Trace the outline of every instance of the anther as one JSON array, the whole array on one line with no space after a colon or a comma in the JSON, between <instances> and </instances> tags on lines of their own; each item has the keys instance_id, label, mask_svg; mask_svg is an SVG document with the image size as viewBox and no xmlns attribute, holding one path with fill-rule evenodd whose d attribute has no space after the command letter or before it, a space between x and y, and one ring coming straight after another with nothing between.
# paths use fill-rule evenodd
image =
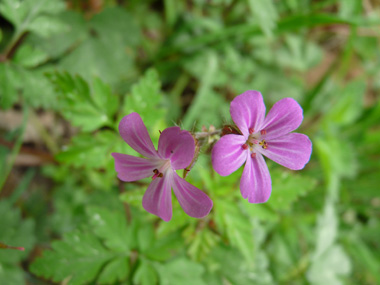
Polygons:
<instances>
[{"instance_id":1,"label":"anther","mask_svg":"<svg viewBox=\"0 0 380 285\"><path fill-rule=\"evenodd\" d=\"M154 169L153 172L153 173L158 174L158 169Z\"/></svg>"},{"instance_id":2,"label":"anther","mask_svg":"<svg viewBox=\"0 0 380 285\"><path fill-rule=\"evenodd\" d=\"M251 153L251 158L256 158L256 153Z\"/></svg>"},{"instance_id":3,"label":"anther","mask_svg":"<svg viewBox=\"0 0 380 285\"><path fill-rule=\"evenodd\" d=\"M249 134L253 134L255 132L253 128L249 128Z\"/></svg>"},{"instance_id":4,"label":"anther","mask_svg":"<svg viewBox=\"0 0 380 285\"><path fill-rule=\"evenodd\" d=\"M268 145L265 140L263 140L258 144L261 145L263 149L265 149L269 146Z\"/></svg>"},{"instance_id":5,"label":"anther","mask_svg":"<svg viewBox=\"0 0 380 285\"><path fill-rule=\"evenodd\" d=\"M261 135L265 135L267 133L266 130L262 130L260 131Z\"/></svg>"},{"instance_id":6,"label":"anther","mask_svg":"<svg viewBox=\"0 0 380 285\"><path fill-rule=\"evenodd\" d=\"M242 147L245 151L248 147L248 145L247 144L243 144Z\"/></svg>"}]
</instances>

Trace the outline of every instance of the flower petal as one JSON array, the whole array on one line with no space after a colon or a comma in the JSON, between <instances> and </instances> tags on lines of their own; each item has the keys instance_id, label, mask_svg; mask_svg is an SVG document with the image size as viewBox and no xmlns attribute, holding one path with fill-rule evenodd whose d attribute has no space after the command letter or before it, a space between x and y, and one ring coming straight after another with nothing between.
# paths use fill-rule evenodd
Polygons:
<instances>
[{"instance_id":1,"label":"flower petal","mask_svg":"<svg viewBox=\"0 0 380 285\"><path fill-rule=\"evenodd\" d=\"M312 149L312 144L310 140L307 135L296 133L291 133L267 142L267 149L261 151L265 156L278 163L290 169L295 170L299 170L303 168L309 160L311 155Z\"/></svg>"},{"instance_id":2,"label":"flower petal","mask_svg":"<svg viewBox=\"0 0 380 285\"><path fill-rule=\"evenodd\" d=\"M158 148L158 153L162 159L170 159L172 167L174 170L186 168L191 162L194 156L195 146L195 142L193 137L188 131L182 130L178 127L172 127L164 129L161 134L159 139Z\"/></svg>"},{"instance_id":3,"label":"flower petal","mask_svg":"<svg viewBox=\"0 0 380 285\"><path fill-rule=\"evenodd\" d=\"M245 162L246 158L246 154L250 151L247 149L243 149L242 145L246 142L244 136L240 135L235 135L231 134L223 136L218 142L216 142L212 150L212 164L214 169L219 175L224 176L229 175L238 169Z\"/></svg>"},{"instance_id":4,"label":"flower petal","mask_svg":"<svg viewBox=\"0 0 380 285\"><path fill-rule=\"evenodd\" d=\"M302 122L303 118L303 111L301 107L294 99L290 98L284 98L274 104L270 111L268 113L261 128L261 129L266 131L266 134L261 137L264 139L269 140L275 138L280 137L298 128Z\"/></svg>"},{"instance_id":5,"label":"flower petal","mask_svg":"<svg viewBox=\"0 0 380 285\"><path fill-rule=\"evenodd\" d=\"M249 129L251 128L257 131L260 130L261 125L264 120L265 114L265 107L261 93L257 91L253 90L249 90L234 98L230 106L230 110L231 116L234 122L238 127L246 139L249 134Z\"/></svg>"},{"instance_id":6,"label":"flower petal","mask_svg":"<svg viewBox=\"0 0 380 285\"><path fill-rule=\"evenodd\" d=\"M147 130L139 114L134 112L128 115L123 117L123 118L119 124L119 130L120 134L126 143L130 146L136 151L146 157L157 157L157 153L154 147Z\"/></svg>"},{"instance_id":7,"label":"flower petal","mask_svg":"<svg viewBox=\"0 0 380 285\"><path fill-rule=\"evenodd\" d=\"M264 159L262 155L256 152L256 157L252 158L249 154L245 165L240 183L240 187L241 193L244 199L248 198L248 203L262 203L266 202L269 198L271 194L271 179L268 168Z\"/></svg>"},{"instance_id":8,"label":"flower petal","mask_svg":"<svg viewBox=\"0 0 380 285\"><path fill-rule=\"evenodd\" d=\"M208 215L213 205L213 203L209 197L202 191L174 173L174 181L172 186L175 194L179 202L185 213L192 217L198 218L202 218Z\"/></svg>"},{"instance_id":9,"label":"flower petal","mask_svg":"<svg viewBox=\"0 0 380 285\"><path fill-rule=\"evenodd\" d=\"M115 160L115 169L118 174L118 178L123 181L129 182L131 181L135 181L154 175L153 170L159 166L158 160L147 159L141 158L119 153L111 153Z\"/></svg>"},{"instance_id":10,"label":"flower petal","mask_svg":"<svg viewBox=\"0 0 380 285\"><path fill-rule=\"evenodd\" d=\"M142 205L144 209L150 213L155 215L159 217L165 221L170 221L172 217L171 187L172 175L164 175L163 177L155 178L150 184L143 197Z\"/></svg>"}]
</instances>

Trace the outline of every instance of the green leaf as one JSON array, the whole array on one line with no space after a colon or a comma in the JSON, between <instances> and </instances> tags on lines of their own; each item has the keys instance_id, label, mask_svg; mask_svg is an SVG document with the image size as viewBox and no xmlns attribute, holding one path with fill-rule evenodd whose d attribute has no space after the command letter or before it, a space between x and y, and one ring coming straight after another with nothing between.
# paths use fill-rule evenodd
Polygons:
<instances>
[{"instance_id":1,"label":"green leaf","mask_svg":"<svg viewBox=\"0 0 380 285\"><path fill-rule=\"evenodd\" d=\"M196 261L200 261L207 257L211 251L217 244L220 239L218 235L206 228L201 231L196 230L191 227L190 230L184 232L185 235L187 235L187 239L191 241L190 242L187 252L192 259Z\"/></svg>"},{"instance_id":2,"label":"green leaf","mask_svg":"<svg viewBox=\"0 0 380 285\"><path fill-rule=\"evenodd\" d=\"M156 267L160 277L160 284L177 285L175 284L187 285L191 285L195 284L200 285L204 285L206 284L202 278L202 274L203 274L205 270L201 265L191 261L183 257L180 257L162 265L157 263Z\"/></svg>"},{"instance_id":3,"label":"green leaf","mask_svg":"<svg viewBox=\"0 0 380 285\"><path fill-rule=\"evenodd\" d=\"M92 131L103 126L112 125L113 117L117 109L117 97L112 95L110 87L105 84L98 79L94 80L93 92L91 93L88 83L78 76L73 77L67 73L54 73L49 75L50 79L54 84L61 97L62 114L76 126L81 127L83 131Z\"/></svg>"},{"instance_id":4,"label":"green leaf","mask_svg":"<svg viewBox=\"0 0 380 285\"><path fill-rule=\"evenodd\" d=\"M130 241L129 242L130 234L127 227L125 216L122 212L116 211L110 211L103 208L97 207L89 207L87 210L90 220L92 226L96 235L104 240L104 244L110 249L117 252L122 252L129 253L130 249L129 247Z\"/></svg>"},{"instance_id":5,"label":"green leaf","mask_svg":"<svg viewBox=\"0 0 380 285\"><path fill-rule=\"evenodd\" d=\"M312 259L312 263L307 273L308 280L313 284L344 284L340 281L339 277L348 275L351 270L351 264L349 258L342 248L342 247L336 244L336 240L338 231L338 222L332 202L327 201L323 213L319 216L317 228L316 232L317 238L316 248Z\"/></svg>"},{"instance_id":6,"label":"green leaf","mask_svg":"<svg viewBox=\"0 0 380 285\"><path fill-rule=\"evenodd\" d=\"M242 212L236 203L234 203L231 201L221 200L217 200L214 205L215 217L215 221L219 229L227 236L230 243L234 246L240 250L241 254L245 257L248 262L252 264L254 261L254 245L253 232L252 227L249 220Z\"/></svg>"},{"instance_id":7,"label":"green leaf","mask_svg":"<svg viewBox=\"0 0 380 285\"><path fill-rule=\"evenodd\" d=\"M0 236L0 242L9 246L24 247L26 251L21 251L13 249L6 249L0 248L0 284L21 284L25 283L23 270L18 265L22 260L26 258L29 252L31 252L35 243L35 237L34 230L35 226L34 221L30 219L22 220L20 211L12 207L8 201L4 200L0 202L0 219L1 223Z\"/></svg>"},{"instance_id":8,"label":"green leaf","mask_svg":"<svg viewBox=\"0 0 380 285\"><path fill-rule=\"evenodd\" d=\"M320 63L322 59L322 50L315 44L311 42L306 40L300 36L291 35L287 35L285 38L285 47L276 52L279 63L286 68L290 68L289 67L301 72L305 72Z\"/></svg>"},{"instance_id":9,"label":"green leaf","mask_svg":"<svg viewBox=\"0 0 380 285\"><path fill-rule=\"evenodd\" d=\"M336 285L345 284L341 278L348 275L351 270L351 264L349 259L347 255L343 250L341 246L335 245L330 247L316 260L312 264L310 268L307 273L307 278L311 284L327 284Z\"/></svg>"},{"instance_id":10,"label":"green leaf","mask_svg":"<svg viewBox=\"0 0 380 285\"><path fill-rule=\"evenodd\" d=\"M340 125L345 126L352 124L361 114L363 110L364 98L366 87L366 83L363 79L363 81L354 81L350 82L341 89L336 91L340 94L337 101L330 110L325 116L324 118L327 123L332 121Z\"/></svg>"},{"instance_id":11,"label":"green leaf","mask_svg":"<svg viewBox=\"0 0 380 285\"><path fill-rule=\"evenodd\" d=\"M0 241L5 244L9 246L24 247L26 251L21 251L10 249L0 249L0 265L2 264L15 265L27 256L27 255L33 248L35 242L34 227L35 229L34 221L30 219L22 220L20 211L18 209L14 209L6 200L4 201L0 201L0 212L1 222Z\"/></svg>"},{"instance_id":12,"label":"green leaf","mask_svg":"<svg viewBox=\"0 0 380 285\"><path fill-rule=\"evenodd\" d=\"M0 12L5 18L16 26L20 25L27 12L24 5L22 5L20 1L16 0L3 0L0 4Z\"/></svg>"},{"instance_id":13,"label":"green leaf","mask_svg":"<svg viewBox=\"0 0 380 285\"><path fill-rule=\"evenodd\" d=\"M96 236L88 233L73 232L65 235L61 241L56 241L52 243L52 251L48 250L44 251L43 256L35 260L29 269L35 274L50 279L56 282L62 281L66 279L70 279L70 284L82 284L94 280L98 273L102 268L104 264L114 258L115 254L107 250Z\"/></svg>"},{"instance_id":14,"label":"green leaf","mask_svg":"<svg viewBox=\"0 0 380 285\"><path fill-rule=\"evenodd\" d=\"M134 63L135 51L135 47L139 42L140 36L140 32L134 21L132 16L124 9L119 7L105 9L96 15L89 21L87 25L82 25L80 20L76 19L74 28L78 27L81 41L72 41L72 38L77 36L71 33L67 33L68 38L76 47L71 51L72 46L68 46L69 53L59 62L62 69L74 74L79 74L88 80L96 75L107 83L114 84L131 76L135 75ZM71 24L68 18L66 23Z\"/></svg>"},{"instance_id":15,"label":"green leaf","mask_svg":"<svg viewBox=\"0 0 380 285\"><path fill-rule=\"evenodd\" d=\"M275 6L273 1L271 0L249 0L248 2L249 6L254 18L264 33L268 36L272 36L273 34L273 30L276 28L277 24L278 14L277 16L276 6Z\"/></svg>"},{"instance_id":16,"label":"green leaf","mask_svg":"<svg viewBox=\"0 0 380 285\"><path fill-rule=\"evenodd\" d=\"M155 237L154 233L154 229L150 223L143 223L139 228L137 234L137 236L138 246L142 253L149 251L152 246L153 246Z\"/></svg>"},{"instance_id":17,"label":"green leaf","mask_svg":"<svg viewBox=\"0 0 380 285\"><path fill-rule=\"evenodd\" d=\"M316 186L316 182L313 178L302 175L296 174L291 173L278 170L273 170L275 171L271 171L272 183L272 194L269 200L266 205L270 206L274 211L279 211L290 210L292 204L300 197L304 196Z\"/></svg>"},{"instance_id":18,"label":"green leaf","mask_svg":"<svg viewBox=\"0 0 380 285\"><path fill-rule=\"evenodd\" d=\"M61 162L66 163L72 165L76 167L84 167L88 169L105 167L108 162L112 160L111 151L114 146L118 141L118 137L115 133L108 131L100 131L94 135L86 134L81 134L76 136L72 138L71 144L63 151L56 155L56 159Z\"/></svg>"},{"instance_id":19,"label":"green leaf","mask_svg":"<svg viewBox=\"0 0 380 285\"><path fill-rule=\"evenodd\" d=\"M127 258L125 257L121 257L113 260L105 266L100 275L96 282L98 282L102 284L113 284L118 281L121 281L126 279L129 273L129 263Z\"/></svg>"},{"instance_id":20,"label":"green leaf","mask_svg":"<svg viewBox=\"0 0 380 285\"><path fill-rule=\"evenodd\" d=\"M26 0L22 1L16 0L3 0L0 6L0 13L12 23L14 24L18 33L26 32L27 30L34 31L37 29L32 28L33 23L40 15L45 14L57 14L65 9L65 3L60 0ZM45 22L45 27L47 26L48 22Z\"/></svg>"},{"instance_id":21,"label":"green leaf","mask_svg":"<svg viewBox=\"0 0 380 285\"><path fill-rule=\"evenodd\" d=\"M189 62L186 67L191 70L194 69L201 70L200 86L198 89L197 93L185 115L183 121L184 128L189 129L193 129L195 125L202 125L219 124L221 120L228 110L228 105L220 95L212 90L216 82L217 75L219 71L219 63L215 53L211 52L199 58L201 59L196 62ZM214 106L220 106L216 109Z\"/></svg>"},{"instance_id":22,"label":"green leaf","mask_svg":"<svg viewBox=\"0 0 380 285\"><path fill-rule=\"evenodd\" d=\"M18 97L19 79L19 75L14 69L10 63L6 62L1 64L0 65L0 107L3 109L8 109L17 101Z\"/></svg>"},{"instance_id":23,"label":"green leaf","mask_svg":"<svg viewBox=\"0 0 380 285\"><path fill-rule=\"evenodd\" d=\"M235 248L220 245L212 250L207 261L208 265L216 280L215 284L221 284L225 283L230 284L247 284L270 285L275 283L268 269L269 263L267 257L260 251L256 253L254 257L256 263L252 264L247 263L245 258Z\"/></svg>"},{"instance_id":24,"label":"green leaf","mask_svg":"<svg viewBox=\"0 0 380 285\"><path fill-rule=\"evenodd\" d=\"M142 259L140 259L140 261L136 271L133 277L133 280L134 284L145 285L157 284L158 280L158 276L156 271L154 267L152 266L150 262Z\"/></svg>"},{"instance_id":25,"label":"green leaf","mask_svg":"<svg viewBox=\"0 0 380 285\"><path fill-rule=\"evenodd\" d=\"M149 69L144 75L137 83L133 85L131 89L131 93L126 98L123 105L123 115L126 115L130 113L135 112L139 113L144 119L145 125L150 126L157 124L157 121L161 120L164 116L164 109L162 108L163 96L161 92L161 85L157 71L153 69Z\"/></svg>"},{"instance_id":26,"label":"green leaf","mask_svg":"<svg viewBox=\"0 0 380 285\"><path fill-rule=\"evenodd\" d=\"M53 16L41 15L37 17L30 23L29 28L30 31L42 37L49 37L52 35L56 34L61 33L68 29L68 25L67 27L63 22Z\"/></svg>"},{"instance_id":27,"label":"green leaf","mask_svg":"<svg viewBox=\"0 0 380 285\"><path fill-rule=\"evenodd\" d=\"M28 68L35 67L40 64L47 60L48 56L44 51L38 48L32 46L28 44L23 44L16 52L13 61L18 64L22 65L24 67Z\"/></svg>"}]
</instances>

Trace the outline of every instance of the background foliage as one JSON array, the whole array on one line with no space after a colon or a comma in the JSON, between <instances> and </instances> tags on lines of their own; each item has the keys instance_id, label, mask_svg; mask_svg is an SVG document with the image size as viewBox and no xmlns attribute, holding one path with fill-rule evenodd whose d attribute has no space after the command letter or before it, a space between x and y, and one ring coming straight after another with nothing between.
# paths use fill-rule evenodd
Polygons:
<instances>
[{"instance_id":1,"label":"background foliage","mask_svg":"<svg viewBox=\"0 0 380 285\"><path fill-rule=\"evenodd\" d=\"M50 284L54 282L68 284L374 284L380 284L380 196L379 192L380 152L380 47L380 3L376 0L350 1L244 0L139 1L93 0L1 0L0 5L0 241L9 245L26 247L24 252L7 249L0 249L0 284ZM134 153L122 140L116 129L122 116L134 111L141 115L156 144L161 130L174 124L195 131L213 125L218 128L229 121L229 101L247 89L261 90L268 108L280 98L293 97L303 106L305 119L300 129L314 141L312 159L303 171L290 171L269 161L273 184L273 193L268 203L255 205L242 199L238 187L241 171L228 177L221 177L213 172L209 159L210 147L203 147L201 157L186 179L212 196L215 205L210 215L200 221L187 216L174 200L172 222L166 223L144 211L140 203L149 180L122 184L116 177L111 152Z\"/></svg>"}]
</instances>

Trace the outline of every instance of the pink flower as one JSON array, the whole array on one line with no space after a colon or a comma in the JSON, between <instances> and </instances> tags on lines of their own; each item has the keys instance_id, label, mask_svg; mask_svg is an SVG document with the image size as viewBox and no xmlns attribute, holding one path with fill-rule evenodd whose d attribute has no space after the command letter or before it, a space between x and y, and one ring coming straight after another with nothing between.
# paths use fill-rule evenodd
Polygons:
<instances>
[{"instance_id":1,"label":"pink flower","mask_svg":"<svg viewBox=\"0 0 380 285\"><path fill-rule=\"evenodd\" d=\"M131 113L123 118L119 125L119 130L120 134L127 144L147 159L119 153L111 153L115 160L115 167L119 179L128 182L133 181L152 176L152 181L144 195L142 203L145 210L153 214L158 216L165 221L169 221L172 217L171 188L173 188L175 194L182 208L190 217L201 218L207 215L211 210L213 203L206 194L177 175L176 170L185 168L190 164L193 158L195 149L195 143L191 134L187 131L182 130L178 127L171 127L164 130L160 135L157 152L155 149L144 124L138 113Z\"/></svg>"},{"instance_id":2,"label":"pink flower","mask_svg":"<svg viewBox=\"0 0 380 285\"><path fill-rule=\"evenodd\" d=\"M299 127L303 119L303 111L299 104L292 98L285 98L277 102L265 117L265 107L261 93L257 91L249 90L238 96L231 102L230 109L231 117L242 134L230 134L223 136L214 146L212 152L212 163L214 168L217 173L223 176L229 175L238 169L245 163L245 165L240 183L241 195L251 203L261 203L265 202L269 199L271 192L271 178L266 164L263 155L288 168L294 170L302 169L309 160L311 155L312 147L310 139L305 135L297 133L289 133Z\"/></svg>"}]
</instances>

